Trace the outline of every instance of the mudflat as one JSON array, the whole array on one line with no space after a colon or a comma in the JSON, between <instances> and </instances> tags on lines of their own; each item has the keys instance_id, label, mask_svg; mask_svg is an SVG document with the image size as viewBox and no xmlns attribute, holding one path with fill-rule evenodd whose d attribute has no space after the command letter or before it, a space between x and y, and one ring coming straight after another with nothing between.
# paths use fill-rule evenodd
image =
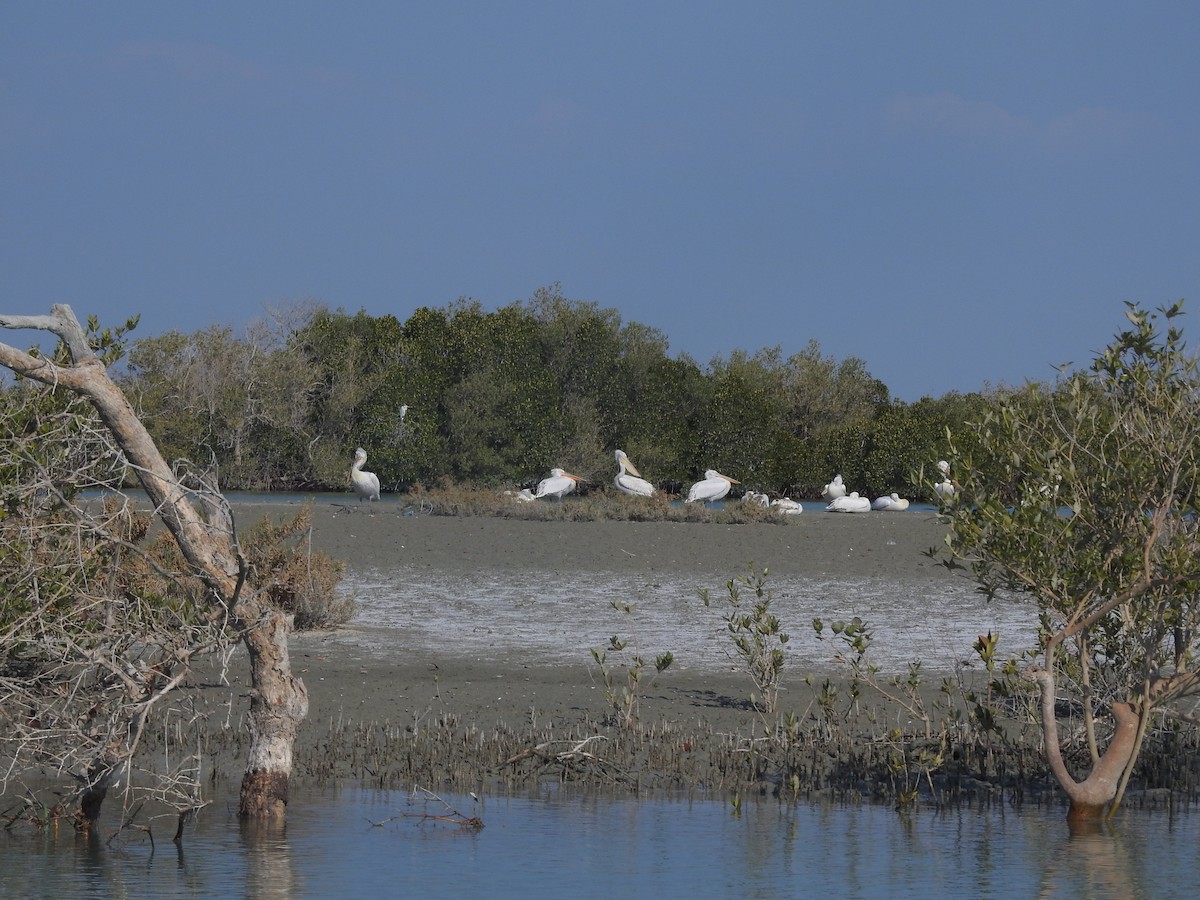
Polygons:
<instances>
[{"instance_id":1,"label":"mudflat","mask_svg":"<svg viewBox=\"0 0 1200 900\"><path fill-rule=\"evenodd\" d=\"M911 578L946 579L946 570L922 554L928 547L943 546L947 530L932 511L917 511L846 514L825 512L820 504L811 504L813 511L782 518L780 523L726 525L710 523L611 521L533 521L516 518L406 515L400 503L313 505L313 546L347 562L350 567L401 565L434 572L442 570L520 570L569 577L590 572L685 573L727 577L752 562L780 573L841 576L869 574ZM255 503L234 508L244 522L264 513L285 514L292 506Z\"/></svg>"},{"instance_id":2,"label":"mudflat","mask_svg":"<svg viewBox=\"0 0 1200 900\"><path fill-rule=\"evenodd\" d=\"M311 546L347 563L346 589L363 599L358 615L342 628L291 636L292 669L306 684L311 707L295 744L294 774L300 779L345 779L381 788L519 792L548 781L597 790L678 790L736 798L751 793L899 802L1063 802L1042 758L1034 688L1002 702L997 731L975 726L972 698L985 694L987 676L970 649L976 634L998 627L1007 656L1033 645L1037 609L1017 602L987 604L927 550L944 546L948 528L930 510L837 514L817 507L778 523L591 521L421 514L419 504L391 501L367 505L328 499L312 502ZM731 578L766 568L793 595L816 583L820 590L779 610L795 634L787 646L775 708L767 711L720 615L722 586ZM811 611L866 608L873 624L890 615L917 628L880 674L855 681L836 641L815 641L824 655L806 656L798 644L813 643ZM208 710L208 759L219 772L239 779L244 763L247 673L239 651L221 672L204 672L198 690ZM1147 771L1171 772L1151 787L1193 797L1196 751L1193 735L1185 747L1148 747L1143 754ZM298 504L235 502L239 524L298 513ZM627 621L621 608L631 592L638 610L625 649L605 645ZM663 648L675 652L675 663L656 676L653 657ZM1148 789L1135 801L1152 807L1166 794ZM696 598L698 585L712 589L711 607ZM896 640L895 633L878 636L877 647ZM632 681L638 655L647 664Z\"/></svg>"},{"instance_id":3,"label":"mudflat","mask_svg":"<svg viewBox=\"0 0 1200 900\"><path fill-rule=\"evenodd\" d=\"M954 576L923 552L944 543L946 528L931 512L836 514L817 508L777 524L527 520L518 518L421 515L399 503L319 502L313 505L312 546L348 563L348 584L364 577L402 580L407 587L470 575L524 579L533 592L546 585L583 585L612 578L685 579L717 589L733 576L766 567L773 576L802 576L829 580L869 577L896 584L898 594L949 582ZM494 628L487 635L487 651L440 636L437 628L383 629L355 620L341 629L293 635L292 666L308 688L311 709L297 742L298 774L364 777L363 757L375 753L393 783L416 775L396 766L398 756L419 757L430 778L453 735L491 735L491 744L459 760L452 777L469 782L505 771L502 758L522 747L585 739L610 729L627 734L614 699L625 695L635 648L606 650L607 677L585 649L562 653L530 653L527 646ZM732 734L751 739L790 713L803 722L826 685L844 685L846 670L830 665L826 672L785 664L776 714L768 717L750 701L755 685L734 654L726 651L707 663L684 658L656 677L651 652L636 687L632 714L639 730L673 735L679 747L729 741ZM266 513L276 518L298 511L293 505L251 503L234 507L243 528ZM244 702L246 672L235 658L226 675L237 706ZM520 625L522 631L554 628L556 616L575 613L542 611ZM435 743L416 753L414 745L422 735ZM903 710L887 709L884 716L905 715ZM227 762L236 773L235 753Z\"/></svg>"}]
</instances>

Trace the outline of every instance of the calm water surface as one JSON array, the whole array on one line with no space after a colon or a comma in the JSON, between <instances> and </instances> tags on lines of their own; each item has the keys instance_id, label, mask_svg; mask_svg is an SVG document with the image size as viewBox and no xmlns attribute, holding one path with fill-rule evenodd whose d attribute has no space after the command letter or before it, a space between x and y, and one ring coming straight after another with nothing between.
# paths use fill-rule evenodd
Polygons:
<instances>
[{"instance_id":1,"label":"calm water surface","mask_svg":"<svg viewBox=\"0 0 1200 900\"><path fill-rule=\"evenodd\" d=\"M0 833L0 897L495 897L499 898L672 896L766 898L825 895L836 897L1027 897L1074 898L1193 897L1199 876L1196 817L1137 813L1123 815L1117 830L1086 837L1071 837L1060 810L920 811L906 818L883 806L792 806L771 801L744 805L739 813L720 801L627 800L552 793L522 797L444 797L457 812L482 818L485 828L477 831L421 818L424 813L445 814L446 805L402 793L328 788L294 796L286 835L259 840L239 828L231 796L206 809L188 832L181 851L168 840L174 824L164 818L156 850L143 834L88 845L66 831L54 839L20 830Z\"/></svg>"}]
</instances>

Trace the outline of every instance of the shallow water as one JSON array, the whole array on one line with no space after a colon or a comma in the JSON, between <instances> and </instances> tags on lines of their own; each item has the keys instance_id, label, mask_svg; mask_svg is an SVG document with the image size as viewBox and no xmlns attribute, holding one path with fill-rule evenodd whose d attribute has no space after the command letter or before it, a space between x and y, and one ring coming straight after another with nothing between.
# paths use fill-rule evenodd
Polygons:
<instances>
[{"instance_id":1,"label":"shallow water","mask_svg":"<svg viewBox=\"0 0 1200 900\"><path fill-rule=\"evenodd\" d=\"M227 796L201 813L178 850L169 840L174 822L163 819L156 849L142 833L87 844L65 830L56 839L20 830L0 833L0 896L11 897L435 897L753 897L994 897L1113 898L1193 896L1200 869L1195 852L1196 819L1186 816L1124 814L1116 831L1072 838L1060 809L920 811L906 818L880 806L788 805L771 800L744 804L738 813L727 803L663 799L608 799L549 791L529 797L445 797L446 804L402 793L330 788L296 792L285 835L261 839L242 831L231 812L236 800ZM420 817L452 810L483 820L481 831Z\"/></svg>"}]
</instances>

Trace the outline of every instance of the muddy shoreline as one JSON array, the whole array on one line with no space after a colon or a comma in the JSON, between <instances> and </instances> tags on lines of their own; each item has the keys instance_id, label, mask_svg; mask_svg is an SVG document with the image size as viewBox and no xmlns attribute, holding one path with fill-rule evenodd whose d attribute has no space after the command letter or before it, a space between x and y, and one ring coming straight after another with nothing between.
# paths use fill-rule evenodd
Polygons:
<instances>
[{"instance_id":1,"label":"muddy shoreline","mask_svg":"<svg viewBox=\"0 0 1200 900\"><path fill-rule=\"evenodd\" d=\"M310 711L296 744L296 774L302 779L348 779L383 788L423 786L446 790L514 790L552 779L594 789L699 791L711 797L760 793L894 802L905 792L924 802L1060 802L1037 751L1040 731L1029 722L1009 722L1005 740L980 738L959 725L939 744L910 710L868 689L853 699L844 667L786 666L777 713L767 716L750 701L753 684L728 653L717 663L675 665L656 677L651 666L638 685L631 728L624 723L620 701L632 660L628 654L608 653L609 685L599 667L579 653L548 662L520 647L509 651L504 634L490 634L487 652L396 629L380 629L354 622L336 631L297 634L292 638L292 665L309 691ZM886 579L902 593L924 586L946 587L954 576L922 552L944 542L945 528L927 513L843 515L809 511L785 524L718 525L709 523L575 522L406 515L401 504L320 503L313 506L312 546L347 562L350 576L366 571L392 570L407 583L436 582L450 572L501 572L537 584L625 576L653 580L682 576L719 585L753 564L780 576ZM200 691L210 709L222 710L209 727L212 766L227 777L239 778L246 736L239 717L247 699L244 663L236 654L222 680L209 672ZM1196 796L1196 759L1190 756L1168 774L1177 793L1139 793L1133 802L1151 805ZM298 507L255 503L235 509L244 527L264 514L287 515ZM927 711L944 699L941 677L928 677L920 692ZM954 677L965 688L981 676L967 668Z\"/></svg>"}]
</instances>

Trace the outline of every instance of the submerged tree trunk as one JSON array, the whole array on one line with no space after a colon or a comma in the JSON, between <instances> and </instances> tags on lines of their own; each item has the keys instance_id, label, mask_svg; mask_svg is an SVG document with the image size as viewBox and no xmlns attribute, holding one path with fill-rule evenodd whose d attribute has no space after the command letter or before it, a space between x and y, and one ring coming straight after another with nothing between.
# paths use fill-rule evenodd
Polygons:
<instances>
[{"instance_id":1,"label":"submerged tree trunk","mask_svg":"<svg viewBox=\"0 0 1200 900\"><path fill-rule=\"evenodd\" d=\"M289 784L293 761L294 743L298 728L308 712L308 696L303 682L291 674L287 638L291 625L290 617L277 610L272 610L244 637L250 655L252 692L249 725L251 741L240 791L240 812L243 817L276 821L284 818L289 797Z\"/></svg>"},{"instance_id":2,"label":"submerged tree trunk","mask_svg":"<svg viewBox=\"0 0 1200 900\"><path fill-rule=\"evenodd\" d=\"M83 832L89 832L99 817L102 805L109 789L118 781L119 766L123 762L111 741L92 764L87 774L87 783L80 798L80 807L76 819L76 827Z\"/></svg>"},{"instance_id":3,"label":"submerged tree trunk","mask_svg":"<svg viewBox=\"0 0 1200 900\"><path fill-rule=\"evenodd\" d=\"M249 728L252 740L241 790L241 814L246 817L280 820L286 811L294 739L309 707L304 683L291 674L288 647L290 618L270 605L245 583L245 565L230 527L205 520L193 503L196 493L184 487L175 476L119 387L110 379L103 364L90 347L87 336L69 306L55 305L50 316L0 316L0 327L39 329L58 335L69 350L73 363L64 367L0 343L0 363L23 376L49 385L59 385L87 397L113 436L192 569L208 587L210 602L240 633L250 655L252 692ZM85 794L83 816L94 819L102 802L107 779L100 772L94 787Z\"/></svg>"},{"instance_id":4,"label":"submerged tree trunk","mask_svg":"<svg viewBox=\"0 0 1200 900\"><path fill-rule=\"evenodd\" d=\"M1062 756L1055 710L1055 679L1049 668L1032 668L1025 676L1037 682L1041 691L1041 714L1045 744L1045 755L1051 771L1069 799L1068 822L1075 824L1102 819L1117 796L1123 773L1131 760L1137 744L1139 716L1129 703L1113 703L1112 712L1115 722L1114 732L1104 752L1083 781L1076 781L1068 771Z\"/></svg>"}]
</instances>

